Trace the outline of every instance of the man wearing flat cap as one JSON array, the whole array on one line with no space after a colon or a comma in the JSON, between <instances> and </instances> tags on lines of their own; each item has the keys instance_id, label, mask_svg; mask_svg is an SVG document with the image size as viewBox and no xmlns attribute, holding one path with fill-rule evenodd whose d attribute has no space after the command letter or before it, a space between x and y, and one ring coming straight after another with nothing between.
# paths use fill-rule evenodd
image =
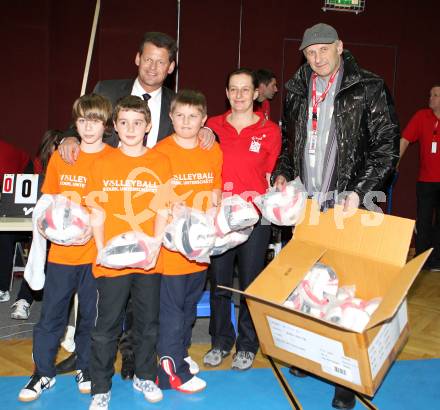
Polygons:
<instances>
[{"instance_id":1,"label":"man wearing flat cap","mask_svg":"<svg viewBox=\"0 0 440 410\"><path fill-rule=\"evenodd\" d=\"M383 79L376 75L359 67L351 53L343 48L343 44L334 28L326 24L320 23L306 29L300 48L307 61L286 84L287 93L285 101L282 124L283 141L282 150L273 177L277 187L282 188L286 182L299 176L306 188L310 197L316 197L320 202L322 210L339 203L346 209L367 205L371 191L382 191L399 158L399 126L392 99ZM332 404L336 409L351 409L356 405L353 391L337 386ZM300 375L301 371L293 369L294 374Z\"/></svg>"},{"instance_id":2,"label":"man wearing flat cap","mask_svg":"<svg viewBox=\"0 0 440 410\"><path fill-rule=\"evenodd\" d=\"M283 130L283 147L273 176L278 186L282 186L285 182L300 176L308 191L309 195L321 198L324 208L332 205L337 201L343 204L345 209L365 204L365 197L370 191L381 191L396 166L399 156L399 126L392 98L382 78L359 67L351 53L343 48L343 44L334 28L326 24L319 23L305 31L300 49L304 54L307 61L286 84L287 93L284 105L282 126Z\"/></svg>"}]
</instances>

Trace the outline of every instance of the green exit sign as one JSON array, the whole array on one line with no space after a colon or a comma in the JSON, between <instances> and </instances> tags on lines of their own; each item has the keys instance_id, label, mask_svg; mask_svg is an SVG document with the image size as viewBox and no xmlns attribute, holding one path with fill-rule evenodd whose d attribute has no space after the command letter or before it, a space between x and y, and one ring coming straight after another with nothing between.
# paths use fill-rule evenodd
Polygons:
<instances>
[{"instance_id":1,"label":"green exit sign","mask_svg":"<svg viewBox=\"0 0 440 410\"><path fill-rule=\"evenodd\" d=\"M331 5L340 6L356 6L359 4L359 0L327 0L327 4Z\"/></svg>"},{"instance_id":2,"label":"green exit sign","mask_svg":"<svg viewBox=\"0 0 440 410\"><path fill-rule=\"evenodd\" d=\"M325 0L323 9L324 11L328 10L339 11L349 12L353 12L357 14L365 10L365 4L366 0Z\"/></svg>"}]
</instances>

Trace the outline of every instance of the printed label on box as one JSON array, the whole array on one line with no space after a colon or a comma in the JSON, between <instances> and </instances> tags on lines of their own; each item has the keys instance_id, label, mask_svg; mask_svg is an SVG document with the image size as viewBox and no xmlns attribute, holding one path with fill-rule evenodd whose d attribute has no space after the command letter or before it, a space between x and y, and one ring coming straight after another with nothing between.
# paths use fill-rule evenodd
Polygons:
<instances>
[{"instance_id":1,"label":"printed label on box","mask_svg":"<svg viewBox=\"0 0 440 410\"><path fill-rule=\"evenodd\" d=\"M351 358L345 356L342 343L331 339L268 316L266 316L271 331L274 344L277 347L320 364L323 371L337 377L355 384L361 385L358 362Z\"/></svg>"},{"instance_id":2,"label":"printed label on box","mask_svg":"<svg viewBox=\"0 0 440 410\"><path fill-rule=\"evenodd\" d=\"M398 339L402 331L408 322L407 305L406 298L401 305L394 318L388 323L384 324L372 342L368 349L369 360L372 378L374 379L392 350Z\"/></svg>"}]
</instances>

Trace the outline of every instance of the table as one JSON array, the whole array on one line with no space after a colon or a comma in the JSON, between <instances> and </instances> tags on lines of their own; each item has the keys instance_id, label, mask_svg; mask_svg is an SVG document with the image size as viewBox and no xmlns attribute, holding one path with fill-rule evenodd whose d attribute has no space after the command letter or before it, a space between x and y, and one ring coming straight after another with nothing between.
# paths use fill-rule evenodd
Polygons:
<instances>
[{"instance_id":1,"label":"table","mask_svg":"<svg viewBox=\"0 0 440 410\"><path fill-rule=\"evenodd\" d=\"M0 231L18 232L21 231L21 232L32 231L32 218L16 217L0 217Z\"/></svg>"}]
</instances>

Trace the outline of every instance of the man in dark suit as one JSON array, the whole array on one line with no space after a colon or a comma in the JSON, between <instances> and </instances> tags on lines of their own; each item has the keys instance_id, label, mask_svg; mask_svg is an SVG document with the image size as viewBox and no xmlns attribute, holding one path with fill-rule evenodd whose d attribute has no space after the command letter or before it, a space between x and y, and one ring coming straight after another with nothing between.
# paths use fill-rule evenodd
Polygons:
<instances>
[{"instance_id":1,"label":"man in dark suit","mask_svg":"<svg viewBox=\"0 0 440 410\"><path fill-rule=\"evenodd\" d=\"M111 101L113 106L120 98L129 95L136 95L132 92L136 79L127 79L125 80L106 80L98 82L94 88L93 92L107 97ZM169 115L169 109L171 100L175 94L172 90L162 85L161 90L160 116L156 123L158 124L157 137L156 143L157 142L169 135L174 131ZM117 146L118 142L118 138L113 131L111 135L104 140L110 145ZM150 145L147 139L147 145L150 146ZM148 134L151 135L153 130ZM152 105L150 101L148 105Z\"/></svg>"},{"instance_id":2,"label":"man in dark suit","mask_svg":"<svg viewBox=\"0 0 440 410\"><path fill-rule=\"evenodd\" d=\"M166 77L174 71L177 48L175 40L166 34L158 32L146 32L135 58L135 63L138 67L138 75L136 79L111 80L101 81L96 84L93 92L106 97L114 104L121 98L130 95L135 95L147 101L151 112L152 127L144 143L151 148L159 141L174 132L169 113L171 100L175 93L163 85ZM134 377L134 357L131 344L130 333L132 316L130 303L128 304L124 325L124 329L119 346L122 357L121 377L126 380ZM71 163L75 161L79 152L79 146L75 137L67 137L59 147L60 154L65 161ZM214 135L209 129L203 128L199 135L201 146L207 149L211 148L215 139ZM57 371L61 373L68 372L76 369L75 364L76 356L75 353L57 365ZM120 140L113 129L111 134L103 139L107 144L117 147Z\"/></svg>"},{"instance_id":3,"label":"man in dark suit","mask_svg":"<svg viewBox=\"0 0 440 410\"><path fill-rule=\"evenodd\" d=\"M159 141L172 133L173 129L169 115L170 102L175 93L163 85L166 77L174 71L177 48L175 40L166 34L158 32L146 32L135 57L135 62L138 67L138 76L134 79L108 80L97 82L93 92L106 97L114 104L120 99L128 95L135 95L147 100L152 116L152 128L146 141L147 146L152 147ZM73 162L76 158L79 151L76 138L66 138L60 146L59 150L62 157L68 162ZM114 131L103 140L110 145L116 147L119 141ZM72 136L75 131L72 129Z\"/></svg>"}]
</instances>

